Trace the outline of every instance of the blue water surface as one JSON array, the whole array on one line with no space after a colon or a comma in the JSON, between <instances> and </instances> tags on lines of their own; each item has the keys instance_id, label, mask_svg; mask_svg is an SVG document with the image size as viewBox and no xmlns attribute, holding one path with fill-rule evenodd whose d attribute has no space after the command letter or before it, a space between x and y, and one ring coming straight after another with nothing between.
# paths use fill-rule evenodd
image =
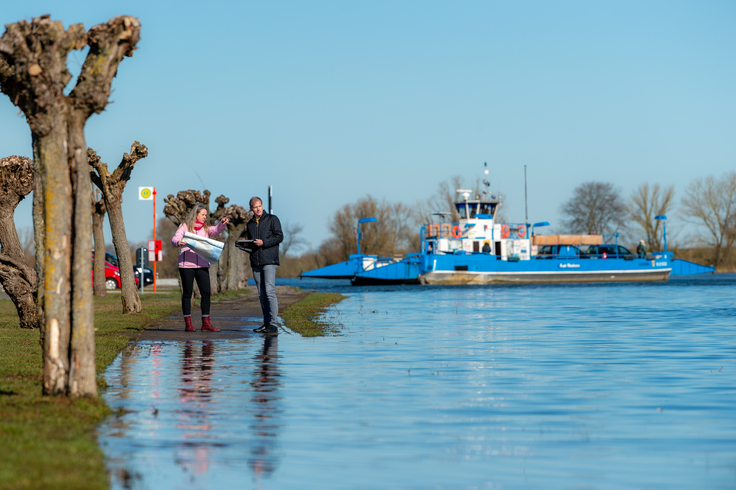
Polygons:
<instances>
[{"instance_id":1,"label":"blue water surface","mask_svg":"<svg viewBox=\"0 0 736 490\"><path fill-rule=\"evenodd\" d=\"M420 286L352 288L343 282L307 281L293 283L306 288L343 291L349 298L329 310L325 317L340 325L341 334L315 340L287 334L268 340L259 335L232 341L143 342L114 362L105 374L109 387L104 397L117 412L100 427L100 442L107 456L112 488L440 488L681 489L736 488L736 277L720 275L703 280L683 280L649 284L553 285L493 287L434 287Z\"/></svg>"}]
</instances>

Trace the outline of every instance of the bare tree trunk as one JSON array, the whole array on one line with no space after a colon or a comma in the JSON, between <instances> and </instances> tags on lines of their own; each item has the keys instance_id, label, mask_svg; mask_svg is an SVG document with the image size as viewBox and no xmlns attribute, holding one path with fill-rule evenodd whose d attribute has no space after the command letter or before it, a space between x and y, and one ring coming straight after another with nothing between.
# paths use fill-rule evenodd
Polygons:
<instances>
[{"instance_id":1,"label":"bare tree trunk","mask_svg":"<svg viewBox=\"0 0 736 490\"><path fill-rule=\"evenodd\" d=\"M135 282L135 275L123 219L122 206L122 195L131 173L137 161L147 156L148 152L147 148L136 141L132 144L130 154L125 153L121 162L112 174L109 173L107 164L101 161L92 148L87 149L87 161L89 165L89 174L92 180L102 193L107 211L112 233L112 240L118 257L121 280L121 292L123 313L139 313L141 309L141 302Z\"/></svg>"},{"instance_id":2,"label":"bare tree trunk","mask_svg":"<svg viewBox=\"0 0 736 490\"><path fill-rule=\"evenodd\" d=\"M46 329L44 328L45 324L44 306L44 271L45 243L45 234L43 218L44 203L38 156L37 141L33 140L34 156L34 183L33 212L34 234L35 259L37 279L36 308L38 325L40 329L40 344L43 348Z\"/></svg>"},{"instance_id":3,"label":"bare tree trunk","mask_svg":"<svg viewBox=\"0 0 736 490\"><path fill-rule=\"evenodd\" d=\"M103 225L106 208L102 198L98 200L93 198L92 203L92 228L94 240L94 254L95 256L93 277L94 275L93 294L99 297L105 297L107 293L105 271L105 254L106 256Z\"/></svg>"},{"instance_id":4,"label":"bare tree trunk","mask_svg":"<svg viewBox=\"0 0 736 490\"><path fill-rule=\"evenodd\" d=\"M68 394L72 396L97 395L97 386L95 360L95 349L93 299L91 279L92 273L92 228L90 200L92 199L84 133L84 125L87 118L74 114L78 117L72 117L69 126L70 135L69 158L73 187L74 204L73 243L75 252L72 258L72 318L74 327L71 332L71 350Z\"/></svg>"},{"instance_id":5,"label":"bare tree trunk","mask_svg":"<svg viewBox=\"0 0 736 490\"><path fill-rule=\"evenodd\" d=\"M209 267L209 274L211 289L211 294L214 295L220 294L221 291L217 273L218 269L217 262Z\"/></svg>"},{"instance_id":6,"label":"bare tree trunk","mask_svg":"<svg viewBox=\"0 0 736 490\"><path fill-rule=\"evenodd\" d=\"M46 136L37 137L41 154L46 156L40 162L40 174L43 192L45 196L43 210L43 232L46 251L43 257L44 280L44 296L45 331L43 351L44 357L44 392L48 394L66 393L68 388L69 352L71 325L71 292L70 275L72 250L71 221L73 211L71 182L68 169L67 152L68 143L66 113L59 113L53 118L50 126L55 129Z\"/></svg>"},{"instance_id":7,"label":"bare tree trunk","mask_svg":"<svg viewBox=\"0 0 736 490\"><path fill-rule=\"evenodd\" d=\"M244 232L246 227L245 222L232 227L229 231L226 248L228 252L227 268L228 266L227 277L227 288L233 290L245 288L246 283L244 263L246 257L244 253L235 246L235 242L241 237Z\"/></svg>"},{"instance_id":8,"label":"bare tree trunk","mask_svg":"<svg viewBox=\"0 0 736 490\"><path fill-rule=\"evenodd\" d=\"M216 264L218 283L220 288L220 292L224 292L228 290L227 271L228 273L228 246L226 242L220 259Z\"/></svg>"},{"instance_id":9,"label":"bare tree trunk","mask_svg":"<svg viewBox=\"0 0 736 490\"><path fill-rule=\"evenodd\" d=\"M42 306L44 375L43 385L45 394L65 393L71 396L96 396L91 277L91 218L88 170L85 157L84 124L92 114L102 112L108 103L112 80L123 57L131 56L139 39L140 23L136 18L119 16L86 32L81 24L73 24L66 31L60 21L51 21L49 16L40 16L30 23L23 21L6 25L6 31L0 39L0 88L24 113L31 130L37 175L34 203L34 225L36 229L37 266L42 280L39 284L39 302ZM71 78L65 59L72 49L82 49L86 44L90 48L76 84L68 96L63 93Z\"/></svg>"},{"instance_id":10,"label":"bare tree trunk","mask_svg":"<svg viewBox=\"0 0 736 490\"><path fill-rule=\"evenodd\" d=\"M108 216L111 228L112 238L119 264L121 279L121 291L123 311L126 313L137 313L141 311L141 302L135 282L134 269L124 225L121 206L116 206L108 201Z\"/></svg>"},{"instance_id":11,"label":"bare tree trunk","mask_svg":"<svg viewBox=\"0 0 736 490\"><path fill-rule=\"evenodd\" d=\"M17 233L14 221L14 211L19 203L33 188L33 162L27 158L15 156L0 159L0 247L0 282L15 306L19 316L21 328L39 328L36 311L36 300L37 280L35 271L25 262L25 255Z\"/></svg>"}]
</instances>

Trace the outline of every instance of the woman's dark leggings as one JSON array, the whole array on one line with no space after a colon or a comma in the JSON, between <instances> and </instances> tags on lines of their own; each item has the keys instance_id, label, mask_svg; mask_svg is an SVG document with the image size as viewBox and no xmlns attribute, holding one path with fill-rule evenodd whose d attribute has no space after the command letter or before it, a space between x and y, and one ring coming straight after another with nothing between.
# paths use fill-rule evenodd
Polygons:
<instances>
[{"instance_id":1,"label":"woman's dark leggings","mask_svg":"<svg viewBox=\"0 0 736 490\"><path fill-rule=\"evenodd\" d=\"M191 315L191 299L193 292L195 278L201 294L201 309L203 317L210 314L210 300L211 292L209 274L209 268L179 268L182 285L182 307L184 316Z\"/></svg>"}]
</instances>

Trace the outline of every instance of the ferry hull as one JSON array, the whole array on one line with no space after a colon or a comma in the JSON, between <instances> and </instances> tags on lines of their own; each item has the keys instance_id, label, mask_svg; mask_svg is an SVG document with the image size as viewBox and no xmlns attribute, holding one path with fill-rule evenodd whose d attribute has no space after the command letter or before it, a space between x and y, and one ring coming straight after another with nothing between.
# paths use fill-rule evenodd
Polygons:
<instances>
[{"instance_id":1,"label":"ferry hull","mask_svg":"<svg viewBox=\"0 0 736 490\"><path fill-rule=\"evenodd\" d=\"M520 272L516 273L502 272L437 271L428 272L419 278L423 284L455 285L520 284L543 283L584 283L607 282L651 282L668 280L671 270L639 271L575 272Z\"/></svg>"},{"instance_id":2,"label":"ferry hull","mask_svg":"<svg viewBox=\"0 0 736 490\"><path fill-rule=\"evenodd\" d=\"M422 281L427 284L451 284L536 283L567 283L664 281L668 279L672 269L669 257L661 256L652 260L634 258L630 259L616 258L603 259L585 258L562 258L522 260L518 261L500 260L493 256L483 254L459 255L426 255Z\"/></svg>"}]
</instances>

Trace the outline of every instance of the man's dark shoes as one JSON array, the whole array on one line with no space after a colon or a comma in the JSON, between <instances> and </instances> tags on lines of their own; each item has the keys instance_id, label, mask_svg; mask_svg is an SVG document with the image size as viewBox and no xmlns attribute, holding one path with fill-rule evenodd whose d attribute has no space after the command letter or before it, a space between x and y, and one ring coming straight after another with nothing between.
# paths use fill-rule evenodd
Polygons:
<instances>
[{"instance_id":1,"label":"man's dark shoes","mask_svg":"<svg viewBox=\"0 0 736 490\"><path fill-rule=\"evenodd\" d=\"M269 328L265 324L253 330L256 333L265 333L267 328Z\"/></svg>"},{"instance_id":2,"label":"man's dark shoes","mask_svg":"<svg viewBox=\"0 0 736 490\"><path fill-rule=\"evenodd\" d=\"M267 335L278 335L279 331L277 326L271 325L268 325L263 333Z\"/></svg>"}]
</instances>

